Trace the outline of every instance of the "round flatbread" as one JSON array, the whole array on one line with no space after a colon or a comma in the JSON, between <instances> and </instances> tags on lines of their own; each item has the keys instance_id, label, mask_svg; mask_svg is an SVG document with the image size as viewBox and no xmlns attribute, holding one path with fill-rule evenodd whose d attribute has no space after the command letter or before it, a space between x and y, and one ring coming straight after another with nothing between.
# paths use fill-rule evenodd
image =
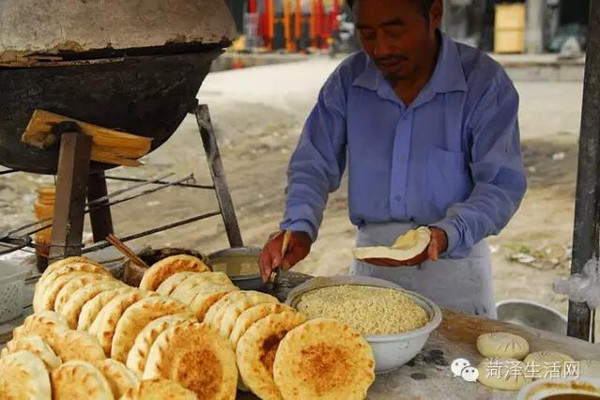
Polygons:
<instances>
[{"instance_id":1,"label":"round flatbread","mask_svg":"<svg viewBox=\"0 0 600 400\"><path fill-rule=\"evenodd\" d=\"M289 331L280 343L276 353L273 368L274 381L284 399L352 399L361 400L366 398L368 389L375 379L375 362L370 345L360 334L347 325L333 319L315 318Z\"/></svg>"},{"instance_id":2,"label":"round flatbread","mask_svg":"<svg viewBox=\"0 0 600 400\"><path fill-rule=\"evenodd\" d=\"M30 352L43 361L47 370L51 371L59 366L62 361L55 353L52 349L44 340L40 335L31 335L12 340L7 343L5 348L2 351L2 357L15 352L24 350Z\"/></svg>"},{"instance_id":3,"label":"round flatbread","mask_svg":"<svg viewBox=\"0 0 600 400\"><path fill-rule=\"evenodd\" d=\"M110 290L118 288L125 288L124 284L117 280L109 280L107 281L94 282L78 289L71 295L62 308L62 313L68 324L71 329L77 329L79 317L85 304L101 293Z\"/></svg>"},{"instance_id":4,"label":"round flatbread","mask_svg":"<svg viewBox=\"0 0 600 400\"><path fill-rule=\"evenodd\" d=\"M30 352L21 350L7 355L0 359L0 398L7 399L50 400L52 395L49 376L43 361Z\"/></svg>"},{"instance_id":5,"label":"round flatbread","mask_svg":"<svg viewBox=\"0 0 600 400\"><path fill-rule=\"evenodd\" d=\"M76 262L60 266L48 274L44 280L40 280L36 283L34 291L33 306L34 312L37 313L41 311L53 306L53 302L48 305L48 294L49 288L55 280L64 275L76 272L98 273L107 275L112 277L109 271L102 267L94 264ZM62 287L61 285L58 289Z\"/></svg>"},{"instance_id":6,"label":"round flatbread","mask_svg":"<svg viewBox=\"0 0 600 400\"><path fill-rule=\"evenodd\" d=\"M133 291L121 294L109 301L102 309L91 326L89 332L98 339L107 356L111 356L112 342L117 324L125 311L129 307L140 300L151 296L155 296L156 292L150 292L139 290L133 290Z\"/></svg>"},{"instance_id":7,"label":"round flatbread","mask_svg":"<svg viewBox=\"0 0 600 400\"><path fill-rule=\"evenodd\" d=\"M163 316L187 313L191 319L193 317L192 313L183 304L176 300L163 296L155 296L143 299L137 302L126 309L116 326L111 348L111 358L121 362L126 362L128 354L134 343L137 336L146 325L152 321Z\"/></svg>"},{"instance_id":8,"label":"round flatbread","mask_svg":"<svg viewBox=\"0 0 600 400\"><path fill-rule=\"evenodd\" d=\"M194 287L195 295L187 306L195 313L198 320L202 322L209 309L221 299L229 293L241 290L237 287L228 285L215 285L209 283Z\"/></svg>"},{"instance_id":9,"label":"round flatbread","mask_svg":"<svg viewBox=\"0 0 600 400\"><path fill-rule=\"evenodd\" d=\"M205 317L205 322L214 329L218 331L225 312L229 305L241 300L251 298L258 302L261 298L263 303L279 303L278 299L268 294L256 291L236 291L218 301L214 306L210 308ZM213 307L215 310L213 314Z\"/></svg>"},{"instance_id":10,"label":"round flatbread","mask_svg":"<svg viewBox=\"0 0 600 400\"><path fill-rule=\"evenodd\" d=\"M100 281L116 281L115 279L104 274L86 273L69 280L59 291L58 291L54 302L53 309L58 313L63 315L63 308L65 304L72 296L74 292L83 287L92 284L94 284Z\"/></svg>"},{"instance_id":11,"label":"round flatbread","mask_svg":"<svg viewBox=\"0 0 600 400\"><path fill-rule=\"evenodd\" d=\"M237 371L235 363L235 356L228 343L215 332L203 324L197 323L190 324L181 323L166 330L158 337L152 346L146 365L144 373L144 379L162 378L170 378L196 393L199 399L235 400L237 381Z\"/></svg>"},{"instance_id":12,"label":"round flatbread","mask_svg":"<svg viewBox=\"0 0 600 400\"><path fill-rule=\"evenodd\" d=\"M557 378L562 376L561 374L563 370L565 363L574 361L572 357L562 353L554 351L539 351L528 354L523 361L526 365L528 374L526 375L533 377L534 379L549 378Z\"/></svg>"},{"instance_id":13,"label":"round flatbread","mask_svg":"<svg viewBox=\"0 0 600 400\"><path fill-rule=\"evenodd\" d=\"M129 369L136 373L141 377L143 375L148 355L154 342L159 335L170 327L186 321L191 322L195 322L185 315L169 315L158 318L146 325L137 336L133 345L128 355L126 364Z\"/></svg>"},{"instance_id":14,"label":"round flatbread","mask_svg":"<svg viewBox=\"0 0 600 400\"><path fill-rule=\"evenodd\" d=\"M249 327L259 320L267 316L267 315L280 313L286 311L296 311L291 307L281 303L260 303L249 308L241 313L235 322L234 327L229 337L230 342L235 352L239 339L246 331Z\"/></svg>"},{"instance_id":15,"label":"round flatbread","mask_svg":"<svg viewBox=\"0 0 600 400\"><path fill-rule=\"evenodd\" d=\"M67 329L60 329L55 332L53 337L46 339L47 342L61 359L64 362L75 360L79 360L91 363L95 363L107 359L102 348L96 338L87 333L79 331Z\"/></svg>"},{"instance_id":16,"label":"round flatbread","mask_svg":"<svg viewBox=\"0 0 600 400\"><path fill-rule=\"evenodd\" d=\"M52 263L45 269L38 282L42 282L55 271L66 265L78 263L91 264L98 266L103 268L102 265L92 260L85 257L79 256L70 256Z\"/></svg>"},{"instance_id":17,"label":"round flatbread","mask_svg":"<svg viewBox=\"0 0 600 400\"><path fill-rule=\"evenodd\" d=\"M32 314L25 319L22 325L13 330L13 338L17 339L32 335L38 335L49 344L50 344L49 340L51 340L57 330L69 329L63 317L52 311L47 310L37 314Z\"/></svg>"},{"instance_id":18,"label":"round flatbread","mask_svg":"<svg viewBox=\"0 0 600 400\"><path fill-rule=\"evenodd\" d=\"M61 365L51 373L52 395L53 399L86 400L114 400L110 385L99 369L89 363L81 361L71 361Z\"/></svg>"},{"instance_id":19,"label":"round flatbread","mask_svg":"<svg viewBox=\"0 0 600 400\"><path fill-rule=\"evenodd\" d=\"M190 271L184 271L182 272L178 272L172 275L162 282L156 291L161 295L166 296L170 296L173 290L182 282L189 277L193 275L198 274L198 272Z\"/></svg>"},{"instance_id":20,"label":"round flatbread","mask_svg":"<svg viewBox=\"0 0 600 400\"><path fill-rule=\"evenodd\" d=\"M92 299L85 303L81 310L80 314L78 318L77 330L88 332L102 310L111 300L120 295L137 290L130 287L123 287L101 292L92 298Z\"/></svg>"},{"instance_id":21,"label":"round flatbread","mask_svg":"<svg viewBox=\"0 0 600 400\"><path fill-rule=\"evenodd\" d=\"M195 282L184 282L173 291L171 295L174 298L189 306L198 293L214 292L217 288L219 292L223 290L230 291L236 291L240 289L235 286L214 282L193 281Z\"/></svg>"},{"instance_id":22,"label":"round flatbread","mask_svg":"<svg viewBox=\"0 0 600 400\"><path fill-rule=\"evenodd\" d=\"M119 399L129 390L133 390L139 385L140 381L134 372L130 370L123 364L115 360L107 359L96 365L107 380L111 388L111 390L115 399Z\"/></svg>"},{"instance_id":23,"label":"round flatbread","mask_svg":"<svg viewBox=\"0 0 600 400\"><path fill-rule=\"evenodd\" d=\"M197 400L196 394L171 380L163 379L153 379L149 380L143 380L137 388L128 390L120 400L162 400L166 399L173 400Z\"/></svg>"},{"instance_id":24,"label":"round flatbread","mask_svg":"<svg viewBox=\"0 0 600 400\"><path fill-rule=\"evenodd\" d=\"M94 280L108 280L113 279L111 275L101 274L95 272L75 271L70 272L59 276L52 280L48 279L46 282L46 286L43 292L38 293L38 297L37 304L40 309L34 312L38 312L42 310L47 310L54 311L54 303L58 294L63 287L68 284L71 280L76 279L83 283L91 282ZM78 264L71 264L66 266L68 267L73 266ZM92 267L96 268L98 267L92 266Z\"/></svg>"},{"instance_id":25,"label":"round flatbread","mask_svg":"<svg viewBox=\"0 0 600 400\"><path fill-rule=\"evenodd\" d=\"M236 351L238 369L244 385L262 399L281 399L281 395L273 380L273 363L280 342L288 332L305 322L305 316L299 312L286 311L281 313L268 315L251 326L239 340Z\"/></svg>"},{"instance_id":26,"label":"round flatbread","mask_svg":"<svg viewBox=\"0 0 600 400\"><path fill-rule=\"evenodd\" d=\"M494 332L480 335L477 339L476 346L480 353L485 357L492 358L523 359L529 352L529 343L523 338L514 334L506 332Z\"/></svg>"},{"instance_id":27,"label":"round flatbread","mask_svg":"<svg viewBox=\"0 0 600 400\"><path fill-rule=\"evenodd\" d=\"M250 295L236 301L232 302L228 305L222 308L222 317L218 329L221 335L226 338L229 339L237 319L242 312L253 306L260 304L279 304L278 299L272 296L260 296Z\"/></svg>"},{"instance_id":28,"label":"round flatbread","mask_svg":"<svg viewBox=\"0 0 600 400\"><path fill-rule=\"evenodd\" d=\"M221 272L204 272L202 273L195 273L187 277L177 285L170 295L175 298L184 294L196 286L203 283L208 283L224 285L229 285L234 286L230 279L229 279L225 273Z\"/></svg>"},{"instance_id":29,"label":"round flatbread","mask_svg":"<svg viewBox=\"0 0 600 400\"><path fill-rule=\"evenodd\" d=\"M478 374L478 381L484 385L496 389L517 391L533 380L528 376L525 363L514 359L498 359L486 358L477 366Z\"/></svg>"},{"instance_id":30,"label":"round flatbread","mask_svg":"<svg viewBox=\"0 0 600 400\"><path fill-rule=\"evenodd\" d=\"M187 271L202 272L209 272L210 268L200 259L189 255L175 255L163 259L154 264L145 272L139 285L140 289L155 291L161 284L164 281L177 272Z\"/></svg>"}]
</instances>

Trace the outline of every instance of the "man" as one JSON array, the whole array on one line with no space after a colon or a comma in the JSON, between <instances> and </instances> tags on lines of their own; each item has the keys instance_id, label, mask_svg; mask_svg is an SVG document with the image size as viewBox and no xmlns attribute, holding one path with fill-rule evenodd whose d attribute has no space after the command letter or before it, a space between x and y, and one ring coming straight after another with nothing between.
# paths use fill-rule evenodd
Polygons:
<instances>
[{"instance_id":1,"label":"man","mask_svg":"<svg viewBox=\"0 0 600 400\"><path fill-rule=\"evenodd\" d=\"M331 75L320 91L317 103L309 116L289 165L286 210L280 229L293 231L284 260L280 256L282 234L273 235L265 245L260 260L264 281L275 266L291 267L307 255L317 235L329 193L337 189L348 163L350 220L358 229L356 246L391 245L399 235L416 226L425 225L431 227L431 240L421 264L406 266L392 260L376 259L353 263L351 273L386 279L428 297L440 305L479 315L495 318L490 256L485 237L500 233L518 208L526 189L526 180L521 156L518 123L518 94L503 69L488 56L472 48L456 43L439 31L443 9L442 0L355 0L352 6L362 50L348 57Z\"/></svg>"}]
</instances>

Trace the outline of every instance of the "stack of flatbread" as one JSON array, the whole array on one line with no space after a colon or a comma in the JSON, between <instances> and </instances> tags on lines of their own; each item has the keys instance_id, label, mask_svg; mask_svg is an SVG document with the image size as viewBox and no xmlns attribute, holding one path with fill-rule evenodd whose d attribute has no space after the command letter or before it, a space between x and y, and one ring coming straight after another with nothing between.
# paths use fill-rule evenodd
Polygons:
<instances>
[{"instance_id":1,"label":"stack of flatbread","mask_svg":"<svg viewBox=\"0 0 600 400\"><path fill-rule=\"evenodd\" d=\"M11 362L4 366L19 375L17 365L25 365L25 370L38 371L31 363L30 353L45 364L45 381L50 382L50 390L41 390L42 397L49 393L55 398L74 399L90 397L91 392L99 394L91 399L118 399L122 396L127 399L160 398L160 393L173 393L173 399L202 398L235 399L237 376L234 353L217 333L200 325L195 315L184 303L154 291L163 281L178 271L206 273L207 281L214 278L208 267L200 260L189 256L176 256L152 266L144 283L148 289L130 287L113 278L105 268L83 257L68 257L49 266L36 285L34 297L34 314L26 319L23 325L15 329L13 337L3 354L10 362L13 353L27 351L27 361ZM206 385L197 386L197 379L191 379L187 371L195 371L200 357L203 362L203 369L216 371L217 375L206 374L211 380L212 394ZM169 348L168 355L181 354L172 364L173 373L164 366L165 360L157 349L158 355L149 359L155 341L161 346ZM12 391L12 386L3 382L0 386L0 398ZM154 378L143 379L148 359L153 369ZM170 335L166 341L161 341L161 334L173 326L177 335ZM176 339L179 350L171 351L171 342ZM219 375L220 370L228 372L234 378L233 383L227 373ZM93 388L86 386L83 381L90 383ZM209 357L212 351L216 357Z\"/></svg>"},{"instance_id":2,"label":"stack of flatbread","mask_svg":"<svg viewBox=\"0 0 600 400\"><path fill-rule=\"evenodd\" d=\"M3 352L0 362L0 396L25 391L34 399L124 399L159 399L168 394L173 399L235 399L237 389L250 390L262 399L283 399L330 398L363 399L374 378L374 361L369 344L348 326L333 320L307 320L303 314L265 293L239 290L224 273L214 272L198 258L184 255L168 257L152 265L146 272L138 288L128 286L113 278L105 268L82 257L70 257L50 265L35 287L34 312L14 333L14 338Z\"/></svg>"}]
</instances>

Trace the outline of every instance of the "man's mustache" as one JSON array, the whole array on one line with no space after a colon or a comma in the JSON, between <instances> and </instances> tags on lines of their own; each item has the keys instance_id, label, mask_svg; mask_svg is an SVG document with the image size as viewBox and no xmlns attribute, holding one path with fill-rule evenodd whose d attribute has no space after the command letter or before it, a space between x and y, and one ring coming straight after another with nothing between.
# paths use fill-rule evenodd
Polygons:
<instances>
[{"instance_id":1,"label":"man's mustache","mask_svg":"<svg viewBox=\"0 0 600 400\"><path fill-rule=\"evenodd\" d=\"M380 63L388 63L393 62L406 61L410 59L406 56L402 54L395 54L393 55L383 57L379 57L374 59L375 63L379 64Z\"/></svg>"}]
</instances>

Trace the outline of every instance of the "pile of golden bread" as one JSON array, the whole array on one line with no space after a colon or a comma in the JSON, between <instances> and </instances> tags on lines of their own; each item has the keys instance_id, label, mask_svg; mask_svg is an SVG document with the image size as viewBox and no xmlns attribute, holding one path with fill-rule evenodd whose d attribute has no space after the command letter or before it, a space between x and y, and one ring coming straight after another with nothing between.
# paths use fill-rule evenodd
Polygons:
<instances>
[{"instance_id":1,"label":"pile of golden bread","mask_svg":"<svg viewBox=\"0 0 600 400\"><path fill-rule=\"evenodd\" d=\"M244 291L235 286L224 273L214 272L198 258L178 254L158 261L147 270L138 288L131 287L114 278L104 267L83 257L70 257L50 265L36 284L33 305L34 312L13 333L13 338L2 352L0 360L0 398L45 400L178 399L234 399L238 389L250 391L262 399L363 399L374 380L374 361L370 345L348 325L330 318L306 319L304 314L280 302L273 296L256 291Z\"/></svg>"}]
</instances>

